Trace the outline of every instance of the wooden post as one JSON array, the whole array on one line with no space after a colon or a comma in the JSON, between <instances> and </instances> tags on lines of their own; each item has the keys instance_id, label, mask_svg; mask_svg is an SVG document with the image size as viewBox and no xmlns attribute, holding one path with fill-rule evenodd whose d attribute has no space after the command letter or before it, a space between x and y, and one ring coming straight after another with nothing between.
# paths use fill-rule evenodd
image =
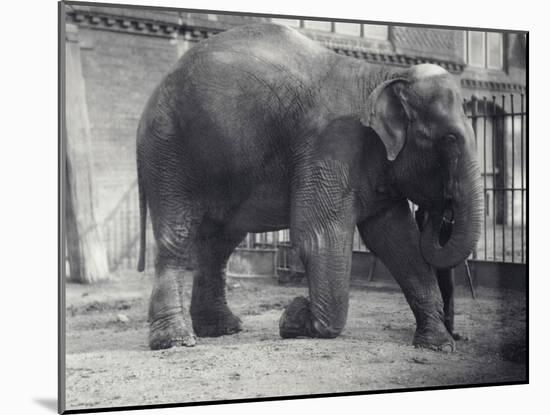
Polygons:
<instances>
[{"instance_id":1,"label":"wooden post","mask_svg":"<svg viewBox=\"0 0 550 415\"><path fill-rule=\"evenodd\" d=\"M66 237L69 259L70 279L76 282L91 283L109 279L107 257L101 230L97 225L95 213L93 165L91 151L91 136L87 109L84 80L82 73L77 28L73 25L66 25L66 93L65 97L66 119L65 125L66 151L66 176L65 180L66 190Z\"/></svg>"}]
</instances>

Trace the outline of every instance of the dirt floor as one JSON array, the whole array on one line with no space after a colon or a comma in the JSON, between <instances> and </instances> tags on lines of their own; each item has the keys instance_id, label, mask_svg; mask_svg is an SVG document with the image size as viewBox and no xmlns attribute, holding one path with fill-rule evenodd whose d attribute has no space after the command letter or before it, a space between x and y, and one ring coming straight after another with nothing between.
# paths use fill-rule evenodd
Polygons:
<instances>
[{"instance_id":1,"label":"dirt floor","mask_svg":"<svg viewBox=\"0 0 550 415\"><path fill-rule=\"evenodd\" d=\"M285 305L297 295L307 295L304 286L280 286L273 280L229 279L228 302L243 321L244 330L238 335L200 339L194 348L178 348L154 352L147 349L147 307L152 281L151 275L128 273L116 276L112 282L91 286L72 284L66 286L67 318L66 395L67 409L204 401L434 386L521 381L526 379L525 347L526 301L522 293L478 288L478 300L472 300L468 292L459 290L456 302L456 329L469 339L457 342L457 352L447 353L416 349L411 345L414 329L413 316L401 292L386 286L355 287L352 291L347 328L340 337L330 340L299 339L283 340L278 336L278 320ZM190 289L191 276L187 280Z\"/></svg>"}]
</instances>

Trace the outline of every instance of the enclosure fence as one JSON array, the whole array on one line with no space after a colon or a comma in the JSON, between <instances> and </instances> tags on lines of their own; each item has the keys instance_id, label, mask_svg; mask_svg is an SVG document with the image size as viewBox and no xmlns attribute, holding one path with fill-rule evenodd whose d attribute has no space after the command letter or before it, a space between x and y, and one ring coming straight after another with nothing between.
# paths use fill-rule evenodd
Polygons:
<instances>
[{"instance_id":1,"label":"enclosure fence","mask_svg":"<svg viewBox=\"0 0 550 415\"><path fill-rule=\"evenodd\" d=\"M475 134L479 165L481 170L484 199L484 216L481 236L477 246L471 257L476 260L513 263L526 263L527 191L526 163L527 153L526 115L524 96L511 94L478 99L473 98L464 102L464 109ZM137 180L129 187L112 210L100 224L105 242L110 270L136 268L139 245L139 218ZM276 272L288 272L295 261L293 257L288 229L275 232L248 234L240 245L240 249L276 249ZM146 261L149 266L153 264L154 254L154 241L148 219ZM357 231L353 238L353 250L357 252L368 252Z\"/></svg>"},{"instance_id":2,"label":"enclosure fence","mask_svg":"<svg viewBox=\"0 0 550 415\"><path fill-rule=\"evenodd\" d=\"M484 216L482 234L477 247L473 254L474 259L493 261L526 263L527 183L526 171L527 167L527 145L525 99L524 95L511 94L479 99L474 98L464 103L464 109L470 120L475 134L479 164L481 169L484 195Z\"/></svg>"}]
</instances>

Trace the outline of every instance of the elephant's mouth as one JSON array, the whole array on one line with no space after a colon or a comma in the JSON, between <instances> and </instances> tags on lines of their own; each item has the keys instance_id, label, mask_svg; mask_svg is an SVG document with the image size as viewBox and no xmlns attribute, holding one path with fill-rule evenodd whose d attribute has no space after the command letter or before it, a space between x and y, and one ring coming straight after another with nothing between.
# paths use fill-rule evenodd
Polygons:
<instances>
[{"instance_id":1,"label":"elephant's mouth","mask_svg":"<svg viewBox=\"0 0 550 415\"><path fill-rule=\"evenodd\" d=\"M455 220L455 215L451 199L445 202L445 203L439 227L439 233L438 242L441 247L445 246L451 237Z\"/></svg>"}]
</instances>

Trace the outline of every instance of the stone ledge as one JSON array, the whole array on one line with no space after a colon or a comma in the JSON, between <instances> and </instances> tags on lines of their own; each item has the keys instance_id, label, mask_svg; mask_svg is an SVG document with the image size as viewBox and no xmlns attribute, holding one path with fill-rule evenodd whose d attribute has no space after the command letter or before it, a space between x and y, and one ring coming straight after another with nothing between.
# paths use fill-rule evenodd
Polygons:
<instances>
[{"instance_id":1,"label":"stone ledge","mask_svg":"<svg viewBox=\"0 0 550 415\"><path fill-rule=\"evenodd\" d=\"M114 15L97 12L87 12L83 10L67 11L67 22L72 23L85 28L114 31L142 35L169 37L174 36L180 30L181 24L179 21L174 22L174 19L160 20L127 16Z\"/></svg>"},{"instance_id":2,"label":"stone ledge","mask_svg":"<svg viewBox=\"0 0 550 415\"><path fill-rule=\"evenodd\" d=\"M525 93L526 87L523 85L515 83L486 80L471 79L469 78L462 78L461 81L461 87L468 89L481 89L502 92L514 92Z\"/></svg>"},{"instance_id":3,"label":"stone ledge","mask_svg":"<svg viewBox=\"0 0 550 415\"><path fill-rule=\"evenodd\" d=\"M460 74L464 70L464 65L456 62L444 61L400 54L374 52L363 50L358 50L354 48L337 47L333 48L328 47L337 53L362 59L373 63L400 66L406 67L417 64L426 63L436 64L444 68L451 73Z\"/></svg>"}]
</instances>

